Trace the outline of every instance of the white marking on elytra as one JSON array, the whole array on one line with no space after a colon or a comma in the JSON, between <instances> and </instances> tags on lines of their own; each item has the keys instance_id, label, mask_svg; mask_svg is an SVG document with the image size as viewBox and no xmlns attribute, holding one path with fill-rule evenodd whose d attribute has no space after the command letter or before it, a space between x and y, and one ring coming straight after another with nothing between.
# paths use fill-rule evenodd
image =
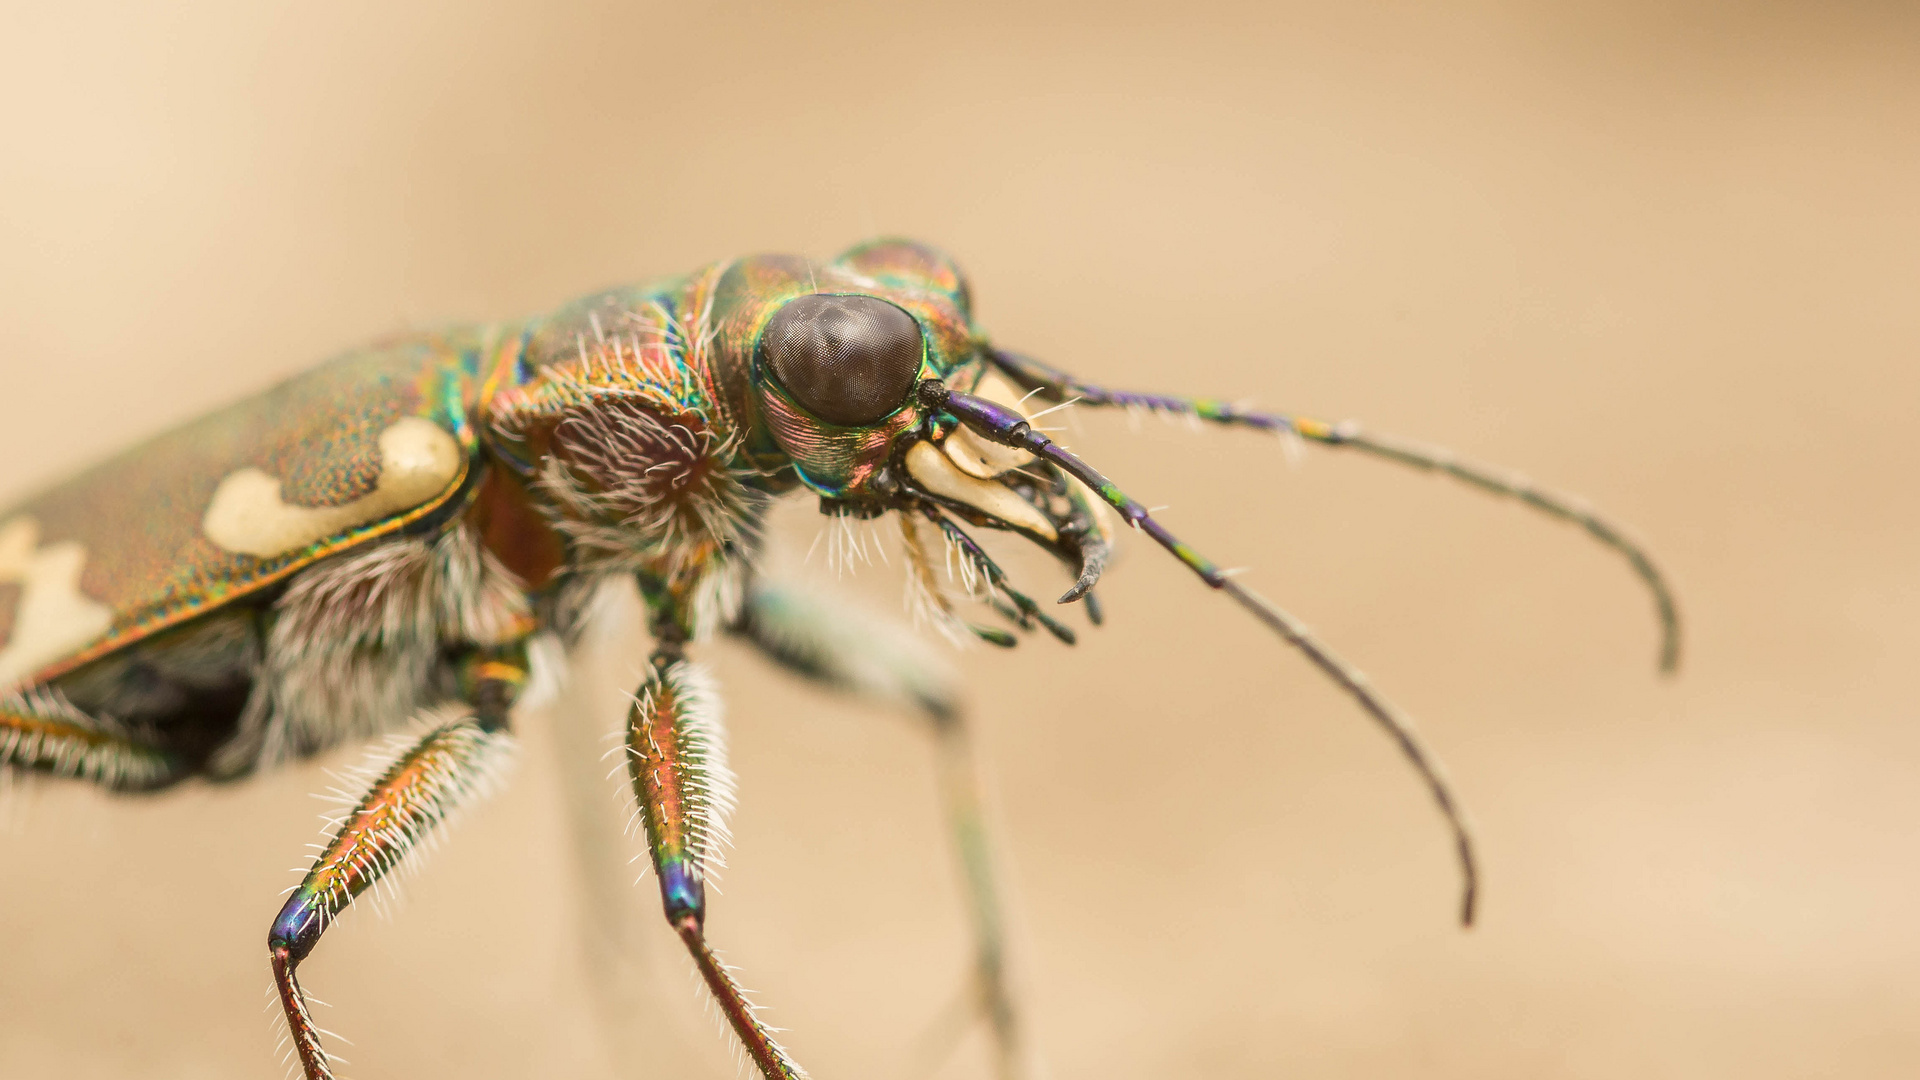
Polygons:
<instances>
[{"instance_id":1,"label":"white marking on elytra","mask_svg":"<svg viewBox=\"0 0 1920 1080\"><path fill-rule=\"evenodd\" d=\"M222 480L212 496L202 522L203 531L210 541L230 552L264 558L281 555L350 529L419 505L445 490L458 477L463 455L455 436L428 419L407 416L386 429L378 438L382 469L373 492L340 506L306 507L287 504L281 496L281 481L254 467L239 469Z\"/></svg>"},{"instance_id":2,"label":"white marking on elytra","mask_svg":"<svg viewBox=\"0 0 1920 1080\"><path fill-rule=\"evenodd\" d=\"M17 517L0 526L0 583L19 585L21 591L14 610L12 631L0 653L0 687L10 686L44 666L92 642L110 627L113 615L109 607L82 594L79 581L86 559L85 546L74 540L40 546L38 522L30 517Z\"/></svg>"}]
</instances>

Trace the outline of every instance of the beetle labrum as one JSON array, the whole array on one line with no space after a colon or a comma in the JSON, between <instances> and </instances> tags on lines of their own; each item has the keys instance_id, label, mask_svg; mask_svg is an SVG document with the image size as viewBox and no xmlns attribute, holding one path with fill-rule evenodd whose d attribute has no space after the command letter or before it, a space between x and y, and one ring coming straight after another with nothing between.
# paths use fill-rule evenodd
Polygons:
<instances>
[{"instance_id":1,"label":"beetle labrum","mask_svg":"<svg viewBox=\"0 0 1920 1080\"><path fill-rule=\"evenodd\" d=\"M337 915L388 875L459 806L485 793L513 743L509 714L535 670L563 656L610 578L636 578L650 615L654 652L629 714L624 753L666 915L752 1062L768 1078L803 1076L708 947L705 886L732 797L714 690L688 648L715 631L735 635L804 677L917 709L951 749L962 732L953 690L842 617L755 573L760 521L773 498L807 491L827 514L898 522L913 602L944 631L1009 645L1010 632L965 621L960 604L977 600L1017 629L1074 635L1015 586L963 526L1009 530L1060 558L1078 577L1060 602L1082 601L1098 622L1094 590L1121 521L1144 534L1311 659L1390 734L1426 782L1451 828L1465 880L1461 919L1473 918L1474 852L1452 795L1404 717L1295 621L1167 532L1143 507L1036 427L1037 401L1142 409L1276 432L1444 473L1577 524L1624 556L1651 590L1663 625L1662 669L1678 663L1678 618L1661 574L1618 529L1572 500L1444 454L1339 425L1205 401L1107 390L992 344L974 324L967 285L950 258L919 243L881 239L822 263L791 256L744 257L654 284L602 292L525 323L406 335L350 353L0 512L0 765L134 791L155 791L194 777L219 782L416 723L414 738L376 768L269 929L269 965L306 1080L334 1075L295 971ZM946 781L975 907L982 1006L1007 1073L1015 1071L1017 1026L1003 986L993 898L967 778Z\"/></svg>"}]
</instances>

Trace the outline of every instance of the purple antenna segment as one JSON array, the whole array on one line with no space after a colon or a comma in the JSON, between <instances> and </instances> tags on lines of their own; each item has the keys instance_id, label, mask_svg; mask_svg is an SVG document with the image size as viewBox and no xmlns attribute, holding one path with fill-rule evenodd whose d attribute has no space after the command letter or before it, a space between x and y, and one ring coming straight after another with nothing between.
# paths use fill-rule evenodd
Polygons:
<instances>
[{"instance_id":1,"label":"purple antenna segment","mask_svg":"<svg viewBox=\"0 0 1920 1080\"><path fill-rule=\"evenodd\" d=\"M934 379L922 382L918 394L923 405L949 413L973 431L999 444L1024 449L1055 464L1113 507L1130 524L1170 552L1211 587L1226 594L1286 642L1296 648L1353 699L1389 735L1424 782L1451 831L1463 881L1460 918L1463 925L1472 925L1478 894L1477 860L1465 815L1451 791L1439 762L1421 741L1410 718L1372 688L1366 676L1318 641L1303 623L1262 596L1236 583L1212 562L1165 529L1145 509L1100 472L1059 446L1014 410L979 397L954 391ZM1061 599L1062 604L1079 598L1086 591L1078 585Z\"/></svg>"}]
</instances>

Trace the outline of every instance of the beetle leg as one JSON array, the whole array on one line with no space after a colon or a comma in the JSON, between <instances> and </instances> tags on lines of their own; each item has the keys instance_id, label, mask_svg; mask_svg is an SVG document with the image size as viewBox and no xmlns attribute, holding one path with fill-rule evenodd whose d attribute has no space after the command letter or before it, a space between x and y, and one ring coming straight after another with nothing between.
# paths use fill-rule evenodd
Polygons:
<instances>
[{"instance_id":1,"label":"beetle leg","mask_svg":"<svg viewBox=\"0 0 1920 1080\"><path fill-rule=\"evenodd\" d=\"M295 972L328 927L364 890L376 888L461 807L490 792L515 743L505 724L507 710L526 677L523 650L515 646L474 650L461 664L460 684L474 715L439 724L390 763L341 822L299 886L287 900L270 928L269 951L276 986L305 1080L331 1080L333 1056L325 1050Z\"/></svg>"},{"instance_id":2,"label":"beetle leg","mask_svg":"<svg viewBox=\"0 0 1920 1080\"><path fill-rule=\"evenodd\" d=\"M999 891L994 880L992 849L982 808L978 773L967 728L950 675L939 658L910 635L823 598L757 579L750 588L741 616L732 630L781 666L826 686L878 700L918 714L928 721L935 740L940 790L965 882L964 894L975 933L975 979L965 1011L985 1017L996 1046L998 1075L1006 1079L1030 1073L1005 957L1004 928ZM928 1058L943 1056L961 1033L942 1023L924 1043Z\"/></svg>"},{"instance_id":3,"label":"beetle leg","mask_svg":"<svg viewBox=\"0 0 1920 1080\"><path fill-rule=\"evenodd\" d=\"M732 777L726 766L718 704L707 675L684 660L678 640L668 639L653 653L652 668L630 708L625 749L640 822L645 831L667 921L685 945L721 1010L765 1080L796 1080L807 1076L758 1017L758 1010L714 952L704 933L706 879L719 862L720 848L726 838L725 815L732 805Z\"/></svg>"},{"instance_id":4,"label":"beetle leg","mask_svg":"<svg viewBox=\"0 0 1920 1080\"><path fill-rule=\"evenodd\" d=\"M86 780L114 790L146 790L161 787L180 778L188 766L177 756L142 741L116 723L82 712L56 690L41 687L0 694L0 766Z\"/></svg>"}]
</instances>

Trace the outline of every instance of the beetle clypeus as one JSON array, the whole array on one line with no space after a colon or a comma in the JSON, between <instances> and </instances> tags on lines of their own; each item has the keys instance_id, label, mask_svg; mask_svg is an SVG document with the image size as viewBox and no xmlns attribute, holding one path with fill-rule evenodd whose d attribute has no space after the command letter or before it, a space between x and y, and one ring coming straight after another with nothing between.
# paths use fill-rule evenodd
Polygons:
<instances>
[{"instance_id":1,"label":"beetle clypeus","mask_svg":"<svg viewBox=\"0 0 1920 1080\"><path fill-rule=\"evenodd\" d=\"M1017 1019L1005 992L994 902L953 690L885 636L754 572L761 520L771 499L805 489L842 520L893 514L902 533L911 602L945 632L1012 645L1010 632L963 621L960 601L979 600L1017 628L1074 637L1012 583L962 525L1013 531L1063 560L1078 576L1060 602L1084 601L1090 620L1116 514L1300 650L1390 733L1427 784L1451 827L1464 877L1462 921L1473 918L1474 852L1452 796L1404 717L1297 623L1172 536L1137 503L1034 426L1038 401L1141 409L1266 430L1435 470L1574 522L1625 556L1653 593L1663 627L1662 669L1676 666L1679 628L1670 594L1655 567L1617 529L1571 500L1441 453L1338 425L1203 401L1111 391L991 344L973 321L967 284L948 257L919 243L882 239L821 264L793 256L744 257L659 283L599 293L527 323L402 336L359 350L121 456L0 514L0 764L143 792L195 777L220 781L418 722L416 737L378 763L269 929L270 965L301 1069L309 1080L333 1075L295 972L335 917L392 871L459 806L484 793L513 744L508 717L522 690L578 636L596 590L616 575L638 579L656 644L629 717L624 752L666 916L759 1072L770 1078L802 1075L707 945L704 879L724 838L731 788L713 688L686 648L716 630L738 636L787 667L834 687L888 699L927 716L947 759L942 772L975 907L981 1006L1007 1075L1019 1070Z\"/></svg>"}]
</instances>

